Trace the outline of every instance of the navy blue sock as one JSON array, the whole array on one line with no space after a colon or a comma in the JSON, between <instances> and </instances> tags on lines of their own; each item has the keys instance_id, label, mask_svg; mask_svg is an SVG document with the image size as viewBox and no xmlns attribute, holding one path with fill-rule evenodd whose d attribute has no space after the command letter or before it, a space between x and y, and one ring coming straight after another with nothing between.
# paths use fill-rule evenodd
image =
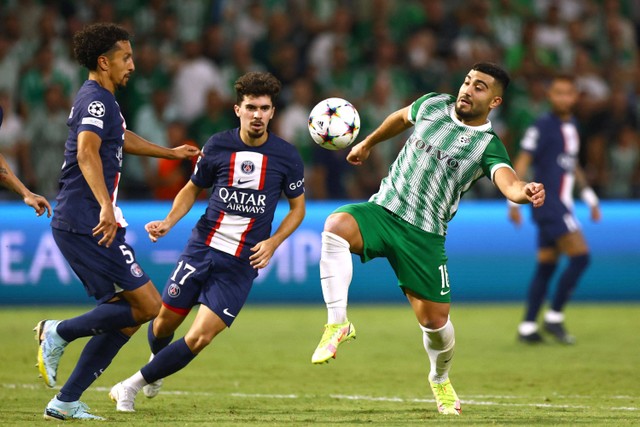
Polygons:
<instances>
[{"instance_id":1,"label":"navy blue sock","mask_svg":"<svg viewBox=\"0 0 640 427\"><path fill-rule=\"evenodd\" d=\"M57 327L57 332L65 341L70 342L78 338L88 336L98 335L108 331L119 330L128 327L134 326L138 324L134 319L131 307L127 301L123 300L119 300L114 302L101 304L97 306L89 312L71 319L63 320Z\"/></svg>"},{"instance_id":2,"label":"navy blue sock","mask_svg":"<svg viewBox=\"0 0 640 427\"><path fill-rule=\"evenodd\" d=\"M154 355L161 351L164 348L170 344L174 336L173 332L170 336L160 338L156 337L153 332L153 324L154 320L150 320L148 327L148 340L151 351Z\"/></svg>"},{"instance_id":3,"label":"navy blue sock","mask_svg":"<svg viewBox=\"0 0 640 427\"><path fill-rule=\"evenodd\" d=\"M569 258L569 262L566 268L560 277L557 289L551 305L551 309L558 312L561 312L571 296L577 285L578 280L588 266L590 259L589 253Z\"/></svg>"},{"instance_id":4,"label":"navy blue sock","mask_svg":"<svg viewBox=\"0 0 640 427\"><path fill-rule=\"evenodd\" d=\"M531 282L528 294L528 300L525 321L535 321L542 305L544 301L550 280L557 266L557 263L538 263L536 272Z\"/></svg>"},{"instance_id":5,"label":"navy blue sock","mask_svg":"<svg viewBox=\"0 0 640 427\"><path fill-rule=\"evenodd\" d=\"M159 379L164 378L180 370L189 364L196 356L189 348L183 337L166 347L156 354L153 360L143 367L140 371L145 380L149 383L153 382Z\"/></svg>"},{"instance_id":6,"label":"navy blue sock","mask_svg":"<svg viewBox=\"0 0 640 427\"><path fill-rule=\"evenodd\" d=\"M128 341L130 337L119 331L111 331L104 334L92 337L86 344L72 373L57 396L59 400L66 402L71 402L79 400L82 393L104 372L118 352Z\"/></svg>"}]
</instances>

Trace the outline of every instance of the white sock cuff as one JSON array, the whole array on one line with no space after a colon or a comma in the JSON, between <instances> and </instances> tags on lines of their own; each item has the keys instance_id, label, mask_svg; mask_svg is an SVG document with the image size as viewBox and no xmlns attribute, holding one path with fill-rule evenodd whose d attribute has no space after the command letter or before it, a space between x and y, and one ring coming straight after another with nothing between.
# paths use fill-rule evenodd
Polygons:
<instances>
[{"instance_id":1,"label":"white sock cuff","mask_svg":"<svg viewBox=\"0 0 640 427\"><path fill-rule=\"evenodd\" d=\"M524 335L530 335L538 331L538 326L536 322L530 321L524 321L519 324L518 329L519 334Z\"/></svg>"},{"instance_id":2,"label":"white sock cuff","mask_svg":"<svg viewBox=\"0 0 640 427\"><path fill-rule=\"evenodd\" d=\"M123 383L137 391L138 391L148 384L148 383L143 376L142 377L141 371L137 371L136 373L126 380Z\"/></svg>"},{"instance_id":3,"label":"white sock cuff","mask_svg":"<svg viewBox=\"0 0 640 427\"><path fill-rule=\"evenodd\" d=\"M321 233L322 237L322 243L326 245L338 246L344 248L349 249L350 245L347 240L334 233L328 231L324 231Z\"/></svg>"},{"instance_id":4,"label":"white sock cuff","mask_svg":"<svg viewBox=\"0 0 640 427\"><path fill-rule=\"evenodd\" d=\"M564 313L555 311L554 310L550 310L545 313L544 318L545 321L551 323L560 323L564 322L564 317L565 319Z\"/></svg>"},{"instance_id":5,"label":"white sock cuff","mask_svg":"<svg viewBox=\"0 0 640 427\"><path fill-rule=\"evenodd\" d=\"M327 307L328 311L327 324L340 324L344 323L348 321L347 316L347 312L346 301L344 301L345 306L339 307Z\"/></svg>"},{"instance_id":6,"label":"white sock cuff","mask_svg":"<svg viewBox=\"0 0 640 427\"><path fill-rule=\"evenodd\" d=\"M423 332L428 333L435 333L443 331L443 330L449 326L453 325L452 324L449 317L445 325L437 329L430 329L425 327L420 324L419 325L419 326Z\"/></svg>"}]
</instances>

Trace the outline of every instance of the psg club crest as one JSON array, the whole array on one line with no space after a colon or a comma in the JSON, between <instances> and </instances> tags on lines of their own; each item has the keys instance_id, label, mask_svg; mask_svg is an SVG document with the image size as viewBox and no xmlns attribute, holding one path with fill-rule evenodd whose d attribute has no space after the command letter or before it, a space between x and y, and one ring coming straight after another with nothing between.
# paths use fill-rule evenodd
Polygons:
<instances>
[{"instance_id":1,"label":"psg club crest","mask_svg":"<svg viewBox=\"0 0 640 427\"><path fill-rule=\"evenodd\" d=\"M143 275L143 271L140 266L136 263L133 263L130 268L130 271L133 276L138 278L142 276Z\"/></svg>"},{"instance_id":2,"label":"psg club crest","mask_svg":"<svg viewBox=\"0 0 640 427\"><path fill-rule=\"evenodd\" d=\"M167 292L170 297L174 298L178 297L180 293L180 289L178 285L176 283L172 283L169 287Z\"/></svg>"},{"instance_id":3,"label":"psg club crest","mask_svg":"<svg viewBox=\"0 0 640 427\"><path fill-rule=\"evenodd\" d=\"M248 175L252 173L255 169L255 166L253 162L249 160L246 160L242 162L241 167L242 172Z\"/></svg>"},{"instance_id":4,"label":"psg club crest","mask_svg":"<svg viewBox=\"0 0 640 427\"><path fill-rule=\"evenodd\" d=\"M95 117L103 117L105 114L106 109L103 103L99 101L94 101L89 104L88 109L89 114L90 114Z\"/></svg>"}]
</instances>

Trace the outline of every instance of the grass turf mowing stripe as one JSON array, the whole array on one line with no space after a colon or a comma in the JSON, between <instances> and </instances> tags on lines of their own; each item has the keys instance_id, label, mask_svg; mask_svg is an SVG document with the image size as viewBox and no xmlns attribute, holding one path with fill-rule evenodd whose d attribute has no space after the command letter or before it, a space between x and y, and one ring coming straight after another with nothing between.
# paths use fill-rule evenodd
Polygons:
<instances>
[{"instance_id":1,"label":"grass turf mowing stripe","mask_svg":"<svg viewBox=\"0 0 640 427\"><path fill-rule=\"evenodd\" d=\"M589 409L593 407L586 405L557 404L543 403L518 403L474 400L478 398L511 399L528 399L530 400L537 399L533 396L513 396L483 395L481 396L468 396L467 399L461 397L461 403L467 405L490 406L533 407L563 409ZM348 400L424 403L434 403L435 399L390 397L383 396L350 395L334 394L326 396L333 399ZM311 398L316 399L323 396L314 395L280 394L246 393L233 392L225 394L232 397L244 398L283 399L294 399ZM187 396L192 395L215 397L226 393L200 392L173 390L162 390L161 395ZM2 388L16 389L18 388L27 389L43 388L39 385L31 384L2 384ZM638 411L640 408L636 407L613 407L608 409L612 410L627 411ZM104 393L109 391L110 389L106 387L92 387L88 391ZM556 396L553 397L557 399L568 398L579 398L587 396ZM607 398L617 399L630 398L630 396L603 396ZM61 387L56 387L53 389L58 389ZM543 400L545 398L537 398Z\"/></svg>"}]
</instances>

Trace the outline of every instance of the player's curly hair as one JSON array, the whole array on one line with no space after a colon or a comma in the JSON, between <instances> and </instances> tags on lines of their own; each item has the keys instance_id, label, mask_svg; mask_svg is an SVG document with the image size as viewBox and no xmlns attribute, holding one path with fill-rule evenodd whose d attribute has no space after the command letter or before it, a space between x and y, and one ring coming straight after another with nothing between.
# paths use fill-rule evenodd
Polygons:
<instances>
[{"instance_id":1,"label":"player's curly hair","mask_svg":"<svg viewBox=\"0 0 640 427\"><path fill-rule=\"evenodd\" d=\"M118 41L130 41L130 35L127 30L117 25L108 23L96 23L85 27L80 31L74 34L72 43L74 55L80 65L92 71L96 70L98 57L106 54L115 47Z\"/></svg>"},{"instance_id":2,"label":"player's curly hair","mask_svg":"<svg viewBox=\"0 0 640 427\"><path fill-rule=\"evenodd\" d=\"M245 95L256 96L266 95L270 97L273 104L274 104L281 89L281 82L269 72L249 72L236 79L234 86L237 96L236 104L240 105L243 100Z\"/></svg>"}]
</instances>

